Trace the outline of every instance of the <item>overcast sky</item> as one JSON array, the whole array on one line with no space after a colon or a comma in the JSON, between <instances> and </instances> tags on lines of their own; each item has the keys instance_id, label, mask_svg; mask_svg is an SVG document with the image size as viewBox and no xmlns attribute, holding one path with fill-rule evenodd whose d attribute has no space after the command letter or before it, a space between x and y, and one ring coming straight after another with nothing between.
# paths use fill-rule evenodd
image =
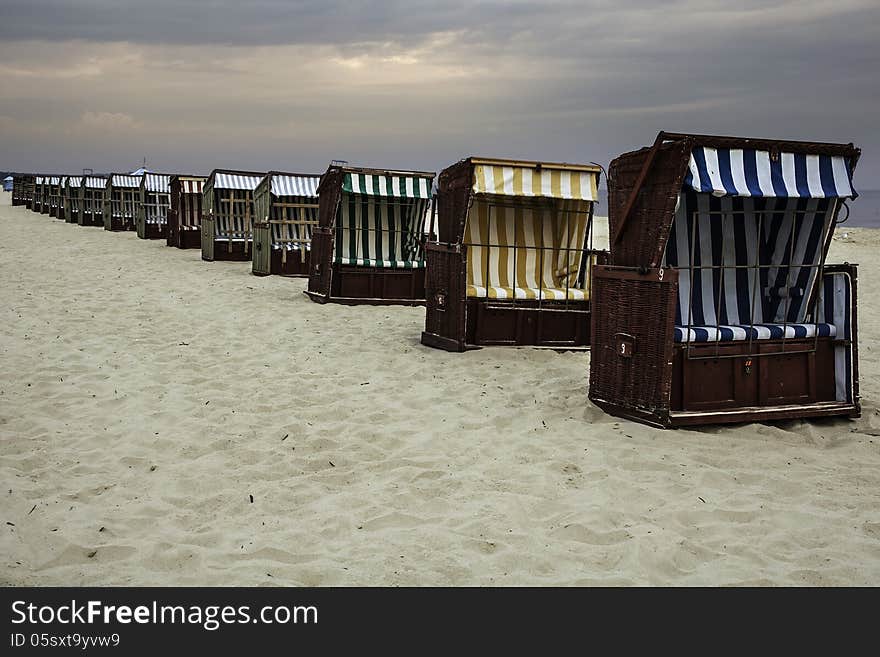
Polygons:
<instances>
[{"instance_id":1,"label":"overcast sky","mask_svg":"<svg viewBox=\"0 0 880 657\"><path fill-rule=\"evenodd\" d=\"M216 167L321 172L332 158L378 167L438 170L470 154L606 164L617 154L652 142L658 130L853 142L864 150L855 183L862 188L880 188L880 128L880 1L830 0L771 3L746 1L444 2L393 2L189 0L2 0L0 10L0 169L58 172L129 170L142 162L159 171L207 172Z\"/></svg>"}]
</instances>

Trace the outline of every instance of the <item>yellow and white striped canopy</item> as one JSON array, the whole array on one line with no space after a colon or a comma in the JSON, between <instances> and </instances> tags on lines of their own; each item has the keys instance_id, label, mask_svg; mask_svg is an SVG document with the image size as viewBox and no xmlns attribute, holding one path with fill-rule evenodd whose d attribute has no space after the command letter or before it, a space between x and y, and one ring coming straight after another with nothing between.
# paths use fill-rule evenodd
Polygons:
<instances>
[{"instance_id":1,"label":"yellow and white striped canopy","mask_svg":"<svg viewBox=\"0 0 880 657\"><path fill-rule=\"evenodd\" d=\"M473 191L478 194L491 194L526 197L541 197L574 200L595 201L598 197L598 179L600 171L598 167L546 163L474 159L474 180Z\"/></svg>"}]
</instances>

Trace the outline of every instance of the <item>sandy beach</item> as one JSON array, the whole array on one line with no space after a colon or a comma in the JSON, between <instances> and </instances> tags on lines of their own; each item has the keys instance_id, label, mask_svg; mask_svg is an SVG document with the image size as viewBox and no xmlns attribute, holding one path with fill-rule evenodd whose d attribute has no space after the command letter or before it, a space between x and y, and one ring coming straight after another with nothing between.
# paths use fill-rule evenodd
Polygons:
<instances>
[{"instance_id":1,"label":"sandy beach","mask_svg":"<svg viewBox=\"0 0 880 657\"><path fill-rule=\"evenodd\" d=\"M0 297L0 447L2 584L24 585L880 585L880 363L877 324L880 319L880 230L840 228L828 261L860 262L861 419L662 431L607 416L587 400L589 354L495 347L456 355L420 346L424 308L319 306L304 297L305 280L251 276L249 263L202 262L199 252L64 223L10 204L5 192L0 209Z\"/></svg>"}]
</instances>

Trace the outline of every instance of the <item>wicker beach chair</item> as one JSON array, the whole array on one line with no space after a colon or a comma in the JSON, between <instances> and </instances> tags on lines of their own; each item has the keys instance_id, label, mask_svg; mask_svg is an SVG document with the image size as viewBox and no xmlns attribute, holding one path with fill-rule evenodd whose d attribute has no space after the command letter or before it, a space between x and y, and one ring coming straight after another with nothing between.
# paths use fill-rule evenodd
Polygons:
<instances>
[{"instance_id":1,"label":"wicker beach chair","mask_svg":"<svg viewBox=\"0 0 880 657\"><path fill-rule=\"evenodd\" d=\"M171 203L170 186L171 174L167 174L147 172L141 178L139 193L140 201L137 210L136 228L138 237L142 239L166 239L167 217Z\"/></svg>"},{"instance_id":2,"label":"wicker beach chair","mask_svg":"<svg viewBox=\"0 0 880 657\"><path fill-rule=\"evenodd\" d=\"M110 175L106 182L103 203L103 221L104 229L110 231L134 231L136 227L136 220L140 203L140 192L142 175L119 174L115 173Z\"/></svg>"},{"instance_id":3,"label":"wicker beach chair","mask_svg":"<svg viewBox=\"0 0 880 657\"><path fill-rule=\"evenodd\" d=\"M183 175L174 175L170 181L170 206L167 214L166 245L183 249L196 248L201 248L201 228L203 189L206 177Z\"/></svg>"},{"instance_id":4,"label":"wicker beach chair","mask_svg":"<svg viewBox=\"0 0 880 657\"><path fill-rule=\"evenodd\" d=\"M611 264L594 266L590 400L611 413L665 427L700 424L859 414L856 306L857 265L828 265L826 257L838 216L847 199L857 197L850 180L861 151L851 145L660 133L652 147L618 156L609 169Z\"/></svg>"},{"instance_id":5,"label":"wicker beach chair","mask_svg":"<svg viewBox=\"0 0 880 657\"><path fill-rule=\"evenodd\" d=\"M593 213L600 169L596 166L470 157L446 169L439 175L436 202L438 232L427 248L427 311L422 343L455 352L482 345L530 345L554 347L575 347L589 345L591 293L590 262L605 262L608 253L593 249Z\"/></svg>"},{"instance_id":6,"label":"wicker beach chair","mask_svg":"<svg viewBox=\"0 0 880 657\"><path fill-rule=\"evenodd\" d=\"M429 207L434 173L425 172L362 168L331 164L321 180L319 188L319 224L312 234L309 284L306 293L312 300L320 303L333 302L352 304L394 304L419 305L424 303L425 262L424 257L425 223Z\"/></svg>"},{"instance_id":7,"label":"wicker beach chair","mask_svg":"<svg viewBox=\"0 0 880 657\"><path fill-rule=\"evenodd\" d=\"M264 173L216 169L208 176L203 189L203 215L201 223L201 239L202 259L209 261L217 260L248 261L252 259L254 208L254 190L265 175Z\"/></svg>"},{"instance_id":8,"label":"wicker beach chair","mask_svg":"<svg viewBox=\"0 0 880 657\"><path fill-rule=\"evenodd\" d=\"M268 275L273 274L306 278L309 274L312 231L318 223L318 186L321 174L302 174L278 172L269 172L255 189L254 205L255 211L253 262L252 272L256 275Z\"/></svg>"}]
</instances>

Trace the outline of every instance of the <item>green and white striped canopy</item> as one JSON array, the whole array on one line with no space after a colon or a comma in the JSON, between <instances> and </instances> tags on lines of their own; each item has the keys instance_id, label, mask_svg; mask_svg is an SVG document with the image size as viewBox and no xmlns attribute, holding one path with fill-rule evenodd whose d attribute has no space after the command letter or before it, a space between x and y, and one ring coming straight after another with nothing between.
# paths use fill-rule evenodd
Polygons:
<instances>
[{"instance_id":1,"label":"green and white striped canopy","mask_svg":"<svg viewBox=\"0 0 880 657\"><path fill-rule=\"evenodd\" d=\"M430 199L433 176L403 175L389 174L385 175L348 172L344 174L342 191L348 193L387 197Z\"/></svg>"}]
</instances>

